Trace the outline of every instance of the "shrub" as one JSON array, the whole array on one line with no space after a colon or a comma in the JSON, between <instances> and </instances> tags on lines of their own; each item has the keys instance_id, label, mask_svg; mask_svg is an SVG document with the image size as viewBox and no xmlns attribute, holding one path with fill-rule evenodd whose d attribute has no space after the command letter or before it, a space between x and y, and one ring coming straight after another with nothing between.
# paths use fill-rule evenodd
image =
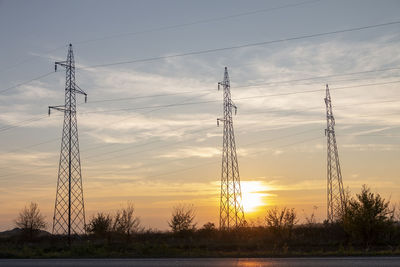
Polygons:
<instances>
[{"instance_id":1,"label":"shrub","mask_svg":"<svg viewBox=\"0 0 400 267\"><path fill-rule=\"evenodd\" d=\"M191 231L195 230L196 224L194 221L195 217L195 213L193 205L178 205L173 208L172 216L170 221L168 223L174 233L185 232Z\"/></svg>"},{"instance_id":2,"label":"shrub","mask_svg":"<svg viewBox=\"0 0 400 267\"><path fill-rule=\"evenodd\" d=\"M383 238L383 233L389 233L394 223L394 209L389 209L390 201L385 200L378 194L372 193L366 185L362 186L361 193L356 195L356 198L350 198L347 202L342 220L343 227L346 233L349 234L354 241L361 241L366 248L380 239L378 238Z\"/></svg>"},{"instance_id":3,"label":"shrub","mask_svg":"<svg viewBox=\"0 0 400 267\"><path fill-rule=\"evenodd\" d=\"M268 210L265 219L266 224L272 231L275 237L275 239L278 245L281 245L289 241L291 237L294 225L298 222L297 215L294 209L289 209L285 207L279 211L275 206L275 208Z\"/></svg>"},{"instance_id":4,"label":"shrub","mask_svg":"<svg viewBox=\"0 0 400 267\"><path fill-rule=\"evenodd\" d=\"M108 236L112 229L112 217L108 214L104 214L100 212L95 216L93 217L92 218L86 228L87 232L99 237L103 237L103 238Z\"/></svg>"}]
</instances>

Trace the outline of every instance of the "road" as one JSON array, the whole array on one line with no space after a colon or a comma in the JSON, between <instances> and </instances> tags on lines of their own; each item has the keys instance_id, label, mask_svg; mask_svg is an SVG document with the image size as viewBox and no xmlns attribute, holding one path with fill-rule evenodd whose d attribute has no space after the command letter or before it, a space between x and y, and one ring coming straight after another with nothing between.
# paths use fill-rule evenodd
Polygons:
<instances>
[{"instance_id":1,"label":"road","mask_svg":"<svg viewBox=\"0 0 400 267\"><path fill-rule=\"evenodd\" d=\"M266 266L288 266L301 267L324 266L339 266L344 267L363 266L400 266L400 257L332 257L328 258L239 258L214 258L162 259L0 259L0 266L4 267L9 266L67 266L94 266L98 267L105 266L167 266L243 266L247 267Z\"/></svg>"}]
</instances>

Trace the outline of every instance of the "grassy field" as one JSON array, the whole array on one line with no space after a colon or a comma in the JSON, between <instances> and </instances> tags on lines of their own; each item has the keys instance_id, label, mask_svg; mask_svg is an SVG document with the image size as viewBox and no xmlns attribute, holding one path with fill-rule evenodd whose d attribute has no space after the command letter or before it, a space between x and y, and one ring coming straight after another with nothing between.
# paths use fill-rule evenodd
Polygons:
<instances>
[{"instance_id":1,"label":"grassy field","mask_svg":"<svg viewBox=\"0 0 400 267\"><path fill-rule=\"evenodd\" d=\"M301 225L293 229L290 235L275 232L266 227L243 228L234 231L206 230L201 230L179 233L146 231L128 236L109 233L105 236L83 236L73 238L70 247L66 238L60 236L44 235L38 236L31 240L26 240L26 236L16 235L0 238L0 258L71 258L126 257L222 257L278 257L321 256L374 256L378 255L387 256L400 255L399 228L396 226L393 232L387 235L382 235L380 239L367 246L360 241L352 240L337 225Z\"/></svg>"}]
</instances>

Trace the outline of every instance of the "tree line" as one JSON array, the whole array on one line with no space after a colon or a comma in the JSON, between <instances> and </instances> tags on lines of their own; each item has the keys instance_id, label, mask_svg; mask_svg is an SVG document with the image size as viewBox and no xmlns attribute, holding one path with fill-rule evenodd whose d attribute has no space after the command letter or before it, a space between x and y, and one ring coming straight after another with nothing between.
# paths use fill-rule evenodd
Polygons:
<instances>
[{"instance_id":1,"label":"tree line","mask_svg":"<svg viewBox=\"0 0 400 267\"><path fill-rule=\"evenodd\" d=\"M338 215L335 222L331 223L327 222L317 223L314 214L307 218L305 223L299 224L298 213L294 208L273 208L266 210L265 216L262 223L258 225L248 223L242 227L230 230L219 229L211 221L198 228L196 221L196 214L194 206L182 204L174 207L168 222L171 231L161 232L143 227L132 203L128 203L126 207L119 209L113 214L99 212L91 217L86 227L86 239L104 244L108 244L128 242L153 242L150 240L162 240L168 246L180 239L185 244L197 239L218 241L224 248L232 239L236 240L239 247L242 243L237 240L243 240L250 246L266 247L280 251L287 251L297 246L303 246L303 248L323 246L328 243L337 248L344 246L356 246L367 250L377 246L399 246L400 228L396 208L390 204L390 200L386 200L378 193L373 193L365 184L359 193L352 197L348 193L342 214ZM36 203L32 203L21 211L15 221L16 226L22 230L22 238L31 242L35 240L35 235L46 228L45 218L41 213Z\"/></svg>"}]
</instances>

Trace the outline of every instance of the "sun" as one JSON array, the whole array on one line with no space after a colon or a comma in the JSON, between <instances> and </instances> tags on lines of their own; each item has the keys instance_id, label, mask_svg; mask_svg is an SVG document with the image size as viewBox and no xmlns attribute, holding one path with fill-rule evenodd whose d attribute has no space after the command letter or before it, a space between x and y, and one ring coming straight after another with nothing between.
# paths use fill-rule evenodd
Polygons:
<instances>
[{"instance_id":1,"label":"sun","mask_svg":"<svg viewBox=\"0 0 400 267\"><path fill-rule=\"evenodd\" d=\"M260 181L242 181L241 184L242 197L242 201L244 212L255 212L259 208L268 204L265 201L265 197L269 195L268 194L264 192L270 189L267 185L264 184Z\"/></svg>"}]
</instances>

